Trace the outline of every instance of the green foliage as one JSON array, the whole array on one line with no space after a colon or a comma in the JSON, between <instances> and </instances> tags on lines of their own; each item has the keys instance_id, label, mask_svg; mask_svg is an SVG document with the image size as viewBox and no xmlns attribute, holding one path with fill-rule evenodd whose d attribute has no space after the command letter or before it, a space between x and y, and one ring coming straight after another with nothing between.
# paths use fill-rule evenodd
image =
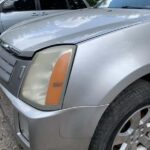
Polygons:
<instances>
[{"instance_id":1,"label":"green foliage","mask_svg":"<svg viewBox=\"0 0 150 150\"><path fill-rule=\"evenodd\" d=\"M96 5L99 0L87 0L90 5L92 6Z\"/></svg>"}]
</instances>

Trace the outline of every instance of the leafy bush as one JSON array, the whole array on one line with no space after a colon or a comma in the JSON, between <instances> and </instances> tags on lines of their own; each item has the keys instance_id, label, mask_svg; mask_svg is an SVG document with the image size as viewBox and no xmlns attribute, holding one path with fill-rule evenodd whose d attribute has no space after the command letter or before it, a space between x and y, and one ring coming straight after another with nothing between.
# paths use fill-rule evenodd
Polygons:
<instances>
[{"instance_id":1,"label":"leafy bush","mask_svg":"<svg viewBox=\"0 0 150 150\"><path fill-rule=\"evenodd\" d=\"M96 5L99 0L87 0L90 5L92 6Z\"/></svg>"}]
</instances>

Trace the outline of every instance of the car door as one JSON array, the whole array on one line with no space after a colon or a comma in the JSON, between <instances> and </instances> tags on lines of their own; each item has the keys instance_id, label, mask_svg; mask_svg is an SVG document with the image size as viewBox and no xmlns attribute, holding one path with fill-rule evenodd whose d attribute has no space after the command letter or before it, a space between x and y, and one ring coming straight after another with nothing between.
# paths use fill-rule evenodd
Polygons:
<instances>
[{"instance_id":1,"label":"car door","mask_svg":"<svg viewBox=\"0 0 150 150\"><path fill-rule=\"evenodd\" d=\"M62 12L65 10L68 10L69 8L69 4L68 6L67 0L39 0L39 7L41 16L44 16L57 13Z\"/></svg>"},{"instance_id":2,"label":"car door","mask_svg":"<svg viewBox=\"0 0 150 150\"><path fill-rule=\"evenodd\" d=\"M25 20L37 17L40 15L38 11L37 10L37 4L35 0L7 0L3 2L2 7L1 19L4 30L5 30L11 26L15 24L24 20Z\"/></svg>"}]
</instances>

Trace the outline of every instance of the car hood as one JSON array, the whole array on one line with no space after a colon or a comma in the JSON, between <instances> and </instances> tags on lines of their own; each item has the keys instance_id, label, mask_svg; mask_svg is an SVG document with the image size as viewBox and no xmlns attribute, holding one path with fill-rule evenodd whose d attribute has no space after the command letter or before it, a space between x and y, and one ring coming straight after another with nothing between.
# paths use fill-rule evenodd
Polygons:
<instances>
[{"instance_id":1,"label":"car hood","mask_svg":"<svg viewBox=\"0 0 150 150\"><path fill-rule=\"evenodd\" d=\"M1 35L1 41L2 41L12 47L19 56L30 57L38 50L42 49L49 46L60 44L75 44L92 38L104 34L120 29L134 25L142 22L145 17L149 18L150 14L148 10L144 10L110 9L85 9L83 10L70 11L70 13L64 13L57 15L49 16L42 18L36 19L22 23L13 27L12 27Z\"/></svg>"}]
</instances>

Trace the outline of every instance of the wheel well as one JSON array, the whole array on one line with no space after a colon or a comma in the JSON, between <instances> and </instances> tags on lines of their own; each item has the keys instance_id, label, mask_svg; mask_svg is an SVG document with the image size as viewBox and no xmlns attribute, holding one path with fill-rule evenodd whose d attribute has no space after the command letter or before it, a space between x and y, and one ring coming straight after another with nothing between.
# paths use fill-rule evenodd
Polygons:
<instances>
[{"instance_id":1,"label":"wheel well","mask_svg":"<svg viewBox=\"0 0 150 150\"><path fill-rule=\"evenodd\" d=\"M110 104L114 102L115 100L116 98L117 100L117 96L118 98L124 91L125 90L133 84L140 80L144 80L148 82L150 82L150 73L148 74L147 74L138 79L134 81L129 85L121 91Z\"/></svg>"},{"instance_id":2,"label":"wheel well","mask_svg":"<svg viewBox=\"0 0 150 150\"><path fill-rule=\"evenodd\" d=\"M141 79L145 80L149 82L150 82L150 74L146 74L148 75L143 76Z\"/></svg>"},{"instance_id":3,"label":"wheel well","mask_svg":"<svg viewBox=\"0 0 150 150\"><path fill-rule=\"evenodd\" d=\"M100 147L103 149L107 148L105 144L103 146L103 142L109 143L107 142L110 141L116 133L115 132L120 125L121 128L120 123L123 121L120 119L123 119L121 113L124 112L123 115L124 113L127 117L128 112L128 110L131 114L138 109L145 107L149 102L150 94L149 96L150 86L150 82L149 84L150 78L150 74L146 75L132 83L129 88L124 90L124 91L125 92L120 94L120 97L116 98L115 101L113 101L111 105L108 106L101 118L97 126L91 141L89 149L90 150L98 149L99 147L98 142L99 144L99 138L100 138L102 146ZM116 120L116 125L113 129L113 125ZM109 134L109 130L113 131L112 134ZM110 125L112 122L112 127L110 127ZM107 137L111 138L109 139L109 141ZM118 119L118 120L116 119L117 117ZM133 92L134 94L131 93ZM115 111L118 110L120 111ZM110 145L111 147L111 142Z\"/></svg>"},{"instance_id":4,"label":"wheel well","mask_svg":"<svg viewBox=\"0 0 150 150\"><path fill-rule=\"evenodd\" d=\"M115 98L114 100L113 98L113 100L110 104L114 103L118 96L119 97L124 91L125 90L130 86L140 80L144 80L150 82L150 73L148 74L147 74L143 76L142 77L137 79L137 80L134 81L120 92ZM98 123L96 128L95 129L92 139L93 139L94 136L97 129L99 123L103 118L104 115L108 109L110 105L109 105L103 113ZM91 141L92 143L92 140Z\"/></svg>"}]
</instances>

